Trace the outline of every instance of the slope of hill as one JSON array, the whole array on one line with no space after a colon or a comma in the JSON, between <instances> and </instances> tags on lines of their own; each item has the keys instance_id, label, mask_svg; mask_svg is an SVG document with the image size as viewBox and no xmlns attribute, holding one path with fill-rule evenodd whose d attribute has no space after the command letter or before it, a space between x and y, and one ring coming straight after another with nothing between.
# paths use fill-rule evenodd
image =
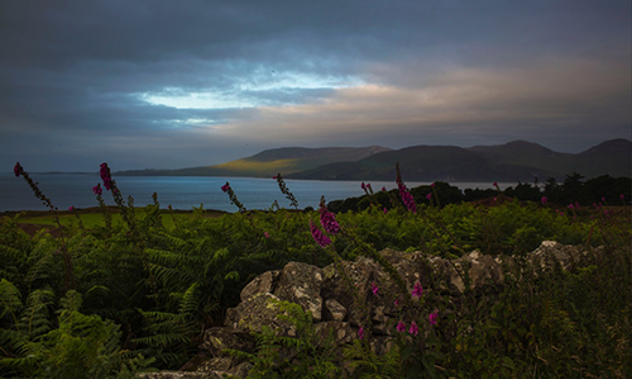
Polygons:
<instances>
[{"instance_id":1,"label":"slope of hill","mask_svg":"<svg viewBox=\"0 0 632 379\"><path fill-rule=\"evenodd\" d=\"M395 163L399 161L402 174L406 180L415 181L513 181L532 182L536 176L541 182L552 176L562 181L568 173L578 172L588 178L607 174L613 176L632 176L632 142L623 139L605 142L579 154L559 153L537 144L524 141L515 141L496 146L478 146L470 148L463 148L452 146L415 146L393 151L379 153L353 163L338 164L334 163L310 170L290 175L289 178L304 179L339 180L393 180L395 176Z\"/></svg>"},{"instance_id":2,"label":"slope of hill","mask_svg":"<svg viewBox=\"0 0 632 379\"><path fill-rule=\"evenodd\" d=\"M576 171L581 173L587 177L598 176L607 173L614 177L621 176L629 177L632 176L632 142L624 139L617 139L606 141L587 150L581 153L577 154L577 166L582 168Z\"/></svg>"},{"instance_id":3,"label":"slope of hill","mask_svg":"<svg viewBox=\"0 0 632 379\"><path fill-rule=\"evenodd\" d=\"M148 170L120 172L116 175L175 176L218 176L271 177L280 172L287 178L329 180L395 180L395 165L398 161L405 181L445 181L450 182L487 181L532 182L536 176L541 182L552 176L561 181L569 174L577 172L588 178L604 175L631 177L632 173L632 142L623 138L604 142L578 154L559 153L535 143L524 141L515 141L501 145L464 148L453 146L416 146L395 150L377 146L358 148L333 147L329 148L306 148L296 147L265 150L253 156L213 166L187 168L176 170Z\"/></svg>"},{"instance_id":4,"label":"slope of hill","mask_svg":"<svg viewBox=\"0 0 632 379\"><path fill-rule=\"evenodd\" d=\"M391 150L380 146L371 146L369 147L356 148L342 147L314 148L291 147L266 150L253 156L217 165L170 170L135 170L118 172L117 175L140 176L229 176L252 177L271 177L280 172L284 175L312 169L335 162L354 162L380 152Z\"/></svg>"},{"instance_id":5,"label":"slope of hill","mask_svg":"<svg viewBox=\"0 0 632 379\"><path fill-rule=\"evenodd\" d=\"M556 152L549 149L538 144L520 140L501 145L491 146L477 146L469 148L467 150L480 153L495 164L537 168L551 173L560 172L567 170L574 160L575 156L574 154Z\"/></svg>"}]
</instances>

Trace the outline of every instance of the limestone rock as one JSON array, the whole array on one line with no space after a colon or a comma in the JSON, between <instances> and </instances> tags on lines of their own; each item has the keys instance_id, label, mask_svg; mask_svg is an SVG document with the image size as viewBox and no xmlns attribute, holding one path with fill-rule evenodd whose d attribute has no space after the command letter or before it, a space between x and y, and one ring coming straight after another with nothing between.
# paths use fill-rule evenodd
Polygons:
<instances>
[{"instance_id":1,"label":"limestone rock","mask_svg":"<svg viewBox=\"0 0 632 379\"><path fill-rule=\"evenodd\" d=\"M245 378L249 375L248 374L253 367L252 363L247 362L243 362L229 370L228 373L239 378Z\"/></svg>"},{"instance_id":2,"label":"limestone rock","mask_svg":"<svg viewBox=\"0 0 632 379\"><path fill-rule=\"evenodd\" d=\"M225 325L230 328L239 329L248 332L260 333L265 325L273 330L278 330L280 335L294 336L296 331L296 327L287 321L281 320L276 316L283 313L271 300L281 301L278 296L268 293L256 295L240 303L237 307L227 310L225 321Z\"/></svg>"},{"instance_id":3,"label":"limestone rock","mask_svg":"<svg viewBox=\"0 0 632 379\"><path fill-rule=\"evenodd\" d=\"M218 357L223 355L222 351L226 349L238 350L250 353L254 351L255 345L254 338L248 333L240 333L240 330L224 327L214 327L206 330L203 339L199 349L206 353L210 356L214 356Z\"/></svg>"},{"instance_id":4,"label":"limestone rock","mask_svg":"<svg viewBox=\"0 0 632 379\"><path fill-rule=\"evenodd\" d=\"M588 251L578 246L564 245L554 241L543 241L539 247L531 253L529 255L529 260L534 264L539 264L542 269L547 270L551 268L551 263L557 261L564 270L569 270L575 267L582 257L587 255Z\"/></svg>"},{"instance_id":5,"label":"limestone rock","mask_svg":"<svg viewBox=\"0 0 632 379\"><path fill-rule=\"evenodd\" d=\"M468 273L471 281L471 290L482 286L485 284L499 284L503 282L504 278L501 268L497 261L490 255L483 255L477 249L461 259L467 261L470 265Z\"/></svg>"},{"instance_id":6,"label":"limestone rock","mask_svg":"<svg viewBox=\"0 0 632 379\"><path fill-rule=\"evenodd\" d=\"M272 271L268 271L263 273L258 276L245 286L241 292L240 297L242 301L245 301L251 297L258 294L270 293L274 293L277 286L281 271L279 270Z\"/></svg>"},{"instance_id":7,"label":"limestone rock","mask_svg":"<svg viewBox=\"0 0 632 379\"><path fill-rule=\"evenodd\" d=\"M328 321L332 320L337 321L344 321L347 314L347 309L335 299L327 299L325 302L325 306L323 309L323 321Z\"/></svg>"},{"instance_id":8,"label":"limestone rock","mask_svg":"<svg viewBox=\"0 0 632 379\"><path fill-rule=\"evenodd\" d=\"M314 321L319 322L322 317L322 309L321 286L323 282L323 274L320 268L305 263L297 262L290 262L284 268L281 275L278 287L273 293L282 299L301 305L304 310L311 312Z\"/></svg>"},{"instance_id":9,"label":"limestone rock","mask_svg":"<svg viewBox=\"0 0 632 379\"><path fill-rule=\"evenodd\" d=\"M213 357L206 361L198 367L196 371L199 372L228 371L233 365L233 358L227 357Z\"/></svg>"},{"instance_id":10,"label":"limestone rock","mask_svg":"<svg viewBox=\"0 0 632 379\"><path fill-rule=\"evenodd\" d=\"M352 342L357 336L357 330L351 326L349 322L331 321L326 321L315 324L315 333L321 343L324 343L332 334L335 345L340 346Z\"/></svg>"}]
</instances>

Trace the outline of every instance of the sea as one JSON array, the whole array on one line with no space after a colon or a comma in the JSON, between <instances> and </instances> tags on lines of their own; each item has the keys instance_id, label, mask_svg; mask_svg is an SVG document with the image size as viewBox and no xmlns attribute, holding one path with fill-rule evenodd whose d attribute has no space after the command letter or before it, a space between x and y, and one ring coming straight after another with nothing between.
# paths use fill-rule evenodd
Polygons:
<instances>
[{"instance_id":1,"label":"sea","mask_svg":"<svg viewBox=\"0 0 632 379\"><path fill-rule=\"evenodd\" d=\"M170 204L173 209L188 210L201 206L207 210L217 210L234 212L238 209L231 203L227 195L220 188L228 182L241 203L250 210L271 208L275 200L283 208L290 208L290 201L281 193L277 181L271 178L221 177L174 177L123 176L114 178L125 199L130 195L134 198L135 206L140 207L153 203L152 194L156 191L161 208L166 209ZM98 174L38 174L34 173L29 176L37 182L40 189L58 209L65 210L70 207L81 208L97 207L98 203L91 188L101 181ZM296 198L300 209L310 206L316 208L322 195L328 201L360 196L364 194L359 181L286 180L286 185ZM44 210L49 209L36 198L28 184L21 178L2 173L0 177L0 211ZM471 188L494 188L492 183L467 182L469 183L450 183L462 189ZM395 182L371 181L370 183L375 192L384 187L389 190L397 187ZM103 197L107 205L115 205L111 194L104 190ZM430 184L430 182L405 182L408 188ZM498 183L502 190L516 183Z\"/></svg>"}]
</instances>

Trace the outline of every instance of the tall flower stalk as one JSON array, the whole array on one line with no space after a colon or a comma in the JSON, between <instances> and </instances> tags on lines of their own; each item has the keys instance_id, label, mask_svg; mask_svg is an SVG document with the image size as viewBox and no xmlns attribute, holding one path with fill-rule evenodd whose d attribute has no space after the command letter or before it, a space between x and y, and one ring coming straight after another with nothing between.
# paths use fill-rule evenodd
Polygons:
<instances>
[{"instance_id":1,"label":"tall flower stalk","mask_svg":"<svg viewBox=\"0 0 632 379\"><path fill-rule=\"evenodd\" d=\"M64 263L65 273L65 290L76 289L76 284L73 267L72 258L67 248L65 234L58 215L58 210L39 188L38 183L34 181L17 161L14 167L14 173L16 177L22 177L32 189L35 195L50 211L53 215L60 233L61 245L61 250Z\"/></svg>"},{"instance_id":2,"label":"tall flower stalk","mask_svg":"<svg viewBox=\"0 0 632 379\"><path fill-rule=\"evenodd\" d=\"M292 192L290 192L286 185L286 184L280 172L272 179L276 179L278 184L281 191L286 197L290 201L290 205L294 207L296 209L298 209L298 202Z\"/></svg>"},{"instance_id":3,"label":"tall flower stalk","mask_svg":"<svg viewBox=\"0 0 632 379\"><path fill-rule=\"evenodd\" d=\"M230 186L229 182L225 182L227 183L221 187L222 191L228 194L230 201L231 199L231 204L233 204L238 207L239 211L243 213L244 211L245 213L246 209L242 203L238 200L236 195L233 190Z\"/></svg>"},{"instance_id":4,"label":"tall flower stalk","mask_svg":"<svg viewBox=\"0 0 632 379\"><path fill-rule=\"evenodd\" d=\"M408 211L413 213L417 213L417 209L415 201L412 195L407 188L402 179L401 174L399 167L399 162L397 162L396 167L396 181L402 201L406 207Z\"/></svg>"},{"instance_id":5,"label":"tall flower stalk","mask_svg":"<svg viewBox=\"0 0 632 379\"><path fill-rule=\"evenodd\" d=\"M103 216L106 227L106 233L110 232L112 228L112 219L111 215L108 211L106 205L102 196L103 191L99 182L98 184L91 188L96 197L99 204L99 207Z\"/></svg>"},{"instance_id":6,"label":"tall flower stalk","mask_svg":"<svg viewBox=\"0 0 632 379\"><path fill-rule=\"evenodd\" d=\"M100 174L105 190L111 192L114 200L120 209L124 220L131 230L132 234L136 236L137 233L134 212L133 202L134 200L132 196L129 195L127 205L120 191L111 175L110 169L107 163L103 162L100 166Z\"/></svg>"},{"instance_id":7,"label":"tall flower stalk","mask_svg":"<svg viewBox=\"0 0 632 379\"><path fill-rule=\"evenodd\" d=\"M335 219L335 215L328 210L325 203L325 197L322 195L320 203L320 221L322 226L328 233L333 235L337 234L340 230L340 226Z\"/></svg>"}]
</instances>

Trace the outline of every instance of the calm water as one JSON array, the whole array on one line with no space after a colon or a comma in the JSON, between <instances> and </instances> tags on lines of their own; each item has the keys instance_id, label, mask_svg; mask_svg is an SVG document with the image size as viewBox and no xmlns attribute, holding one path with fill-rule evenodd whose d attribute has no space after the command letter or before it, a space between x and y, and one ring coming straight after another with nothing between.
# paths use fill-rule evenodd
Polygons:
<instances>
[{"instance_id":1,"label":"calm water","mask_svg":"<svg viewBox=\"0 0 632 379\"><path fill-rule=\"evenodd\" d=\"M153 192L157 192L161 208L166 208L170 203L174 209L189 210L204 203L204 208L233 212L237 210L220 187L228 181L239 199L247 209L268 209L276 199L281 207L289 208L289 202L280 191L276 180L257 178L185 177L114 177L125 198L132 194L136 206L142 206L153 203L151 196ZM98 206L92 187L101 181L98 175L52 175L32 174L31 178L38 182L41 190L62 211L71 206L82 208ZM363 195L364 191L360 187L361 182L348 181L286 180L287 186L299 202L299 207L304 208L308 206L317 207L321 196L325 196L328 201ZM0 211L35 210L43 210L47 209L36 199L27 183L22 179L9 174L0 174ZM460 188L492 188L492 183L453 183ZM389 190L397 187L395 182L383 182L375 181L370 183L375 191L380 190L384 186ZM104 190L104 198L107 204L114 204L111 195ZM428 183L424 182L405 182L409 188ZM516 184L500 183L501 188Z\"/></svg>"}]
</instances>

